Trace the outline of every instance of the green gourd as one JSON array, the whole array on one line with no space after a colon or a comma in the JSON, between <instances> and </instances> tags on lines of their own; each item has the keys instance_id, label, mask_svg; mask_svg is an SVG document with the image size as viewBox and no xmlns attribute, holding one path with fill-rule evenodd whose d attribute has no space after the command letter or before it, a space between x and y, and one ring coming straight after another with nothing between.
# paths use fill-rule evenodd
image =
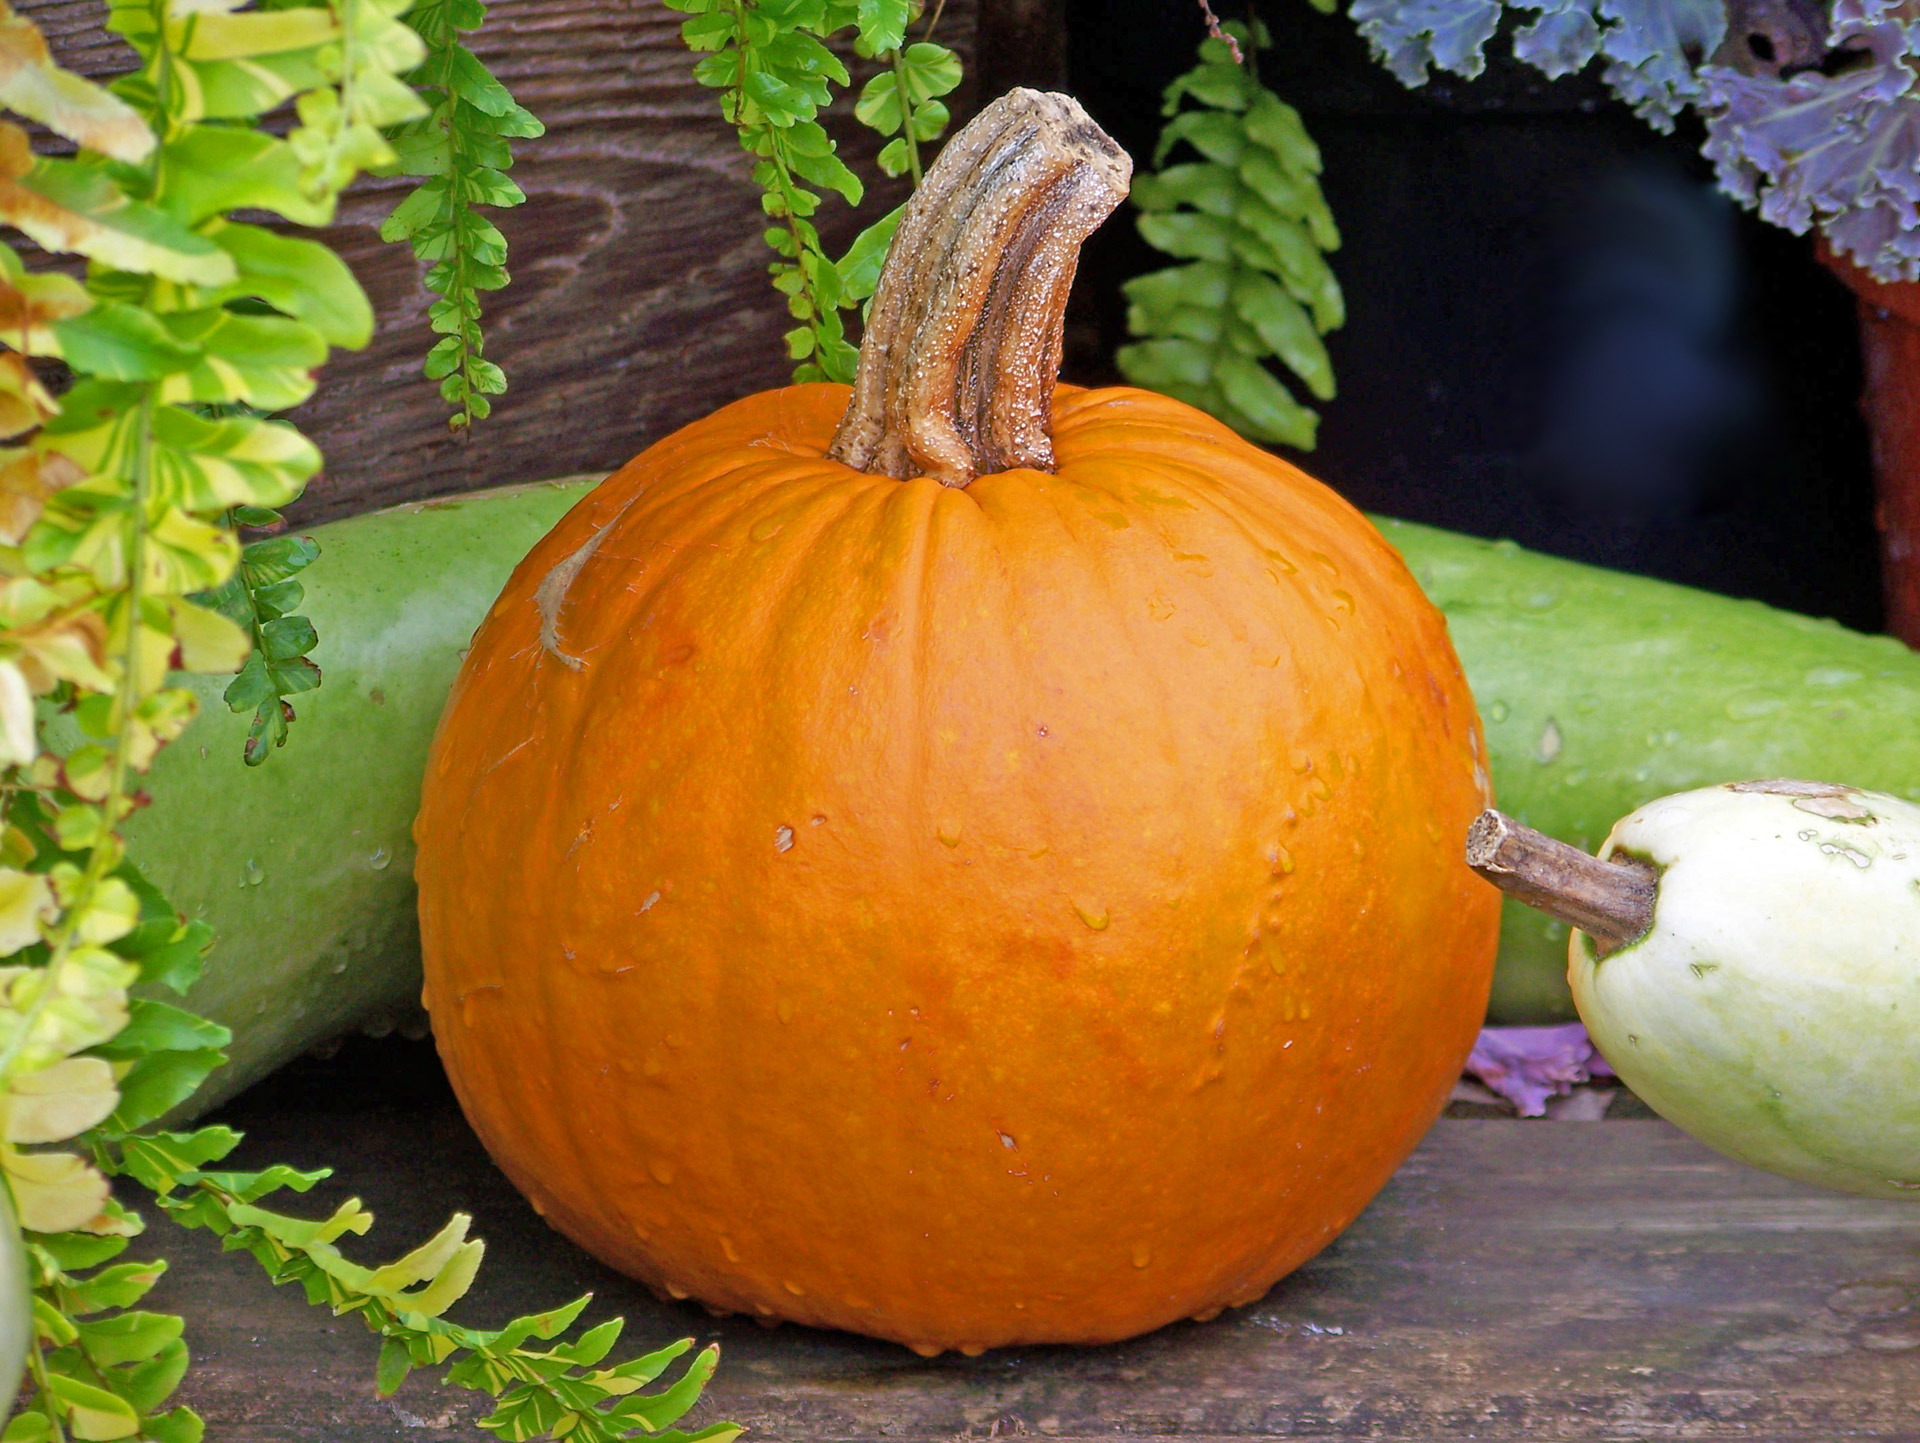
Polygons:
<instances>
[{"instance_id":1,"label":"green gourd","mask_svg":"<svg viewBox=\"0 0 1920 1443\"><path fill-rule=\"evenodd\" d=\"M588 479L492 490L365 515L315 529L322 556L302 577L326 682L302 698L289 744L256 769L240 761L247 720L224 708L218 680L198 679L203 713L157 763L148 786L155 801L128 825L131 855L180 908L209 922L217 939L192 1005L235 1030L232 1059L194 1103L210 1107L305 1049L359 1026L384 1027L416 1015L419 975L410 829L427 748L464 646L516 562L592 483ZM1390 519L1379 524L1443 612L1483 713L1496 796L1505 812L1590 851L1617 817L1658 796L1731 779L1798 775L1920 797L1920 656L1891 641L1759 606ZM1570 1019L1564 926L1509 902L1490 1016L1505 1023Z\"/></svg>"},{"instance_id":2,"label":"green gourd","mask_svg":"<svg viewBox=\"0 0 1920 1443\"><path fill-rule=\"evenodd\" d=\"M1618 819L1654 798L1727 781L1780 777L1832 781L1920 800L1920 656L1889 637L1862 635L1828 622L1666 583L1595 568L1413 524L1384 520L1377 523L1444 614L1482 714L1499 808L1530 826L1591 853ZM1566 979L1568 935L1565 926L1508 899L1488 1018L1506 1023L1570 1020L1576 1015Z\"/></svg>"},{"instance_id":3,"label":"green gourd","mask_svg":"<svg viewBox=\"0 0 1920 1443\"><path fill-rule=\"evenodd\" d=\"M321 688L294 699L298 714L286 745L257 768L243 765L242 748L251 714L235 715L221 701L224 678L188 677L201 699L200 716L158 758L146 784L155 801L128 821L129 855L179 909L210 924L216 939L189 1005L234 1031L229 1060L192 1100L196 1110L212 1106L314 1045L364 1025L379 1030L419 1017L420 976L411 831L426 751L467 641L518 561L596 478L507 488L400 507L315 528L320 558L299 576L320 642L312 654L325 676Z\"/></svg>"}]
</instances>

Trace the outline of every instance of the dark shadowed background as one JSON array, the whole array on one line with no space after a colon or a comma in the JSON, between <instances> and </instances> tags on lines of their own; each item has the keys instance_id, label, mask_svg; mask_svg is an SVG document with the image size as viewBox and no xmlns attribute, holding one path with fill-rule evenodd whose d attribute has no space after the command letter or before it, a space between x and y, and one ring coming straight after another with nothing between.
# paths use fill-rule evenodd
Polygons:
<instances>
[{"instance_id":1,"label":"dark shadowed background","mask_svg":"<svg viewBox=\"0 0 1920 1443\"><path fill-rule=\"evenodd\" d=\"M1447 77L1410 92L1371 60L1350 19L1317 14L1302 0L1269 0L1259 6L1276 44L1259 58L1261 78L1300 111L1325 156L1323 187L1344 236L1333 263L1348 299L1348 325L1329 338L1340 394L1324 411L1319 448L1303 464L1364 507L1766 601L1878 630L1881 614L1866 433L1857 413L1860 373L1853 297L1813 260L1811 244L1741 213L1715 193L1694 125L1663 137L1631 115L1592 76L1551 82L1512 61L1504 36L1492 43L1488 72L1473 83ZM1067 79L1095 117L1141 162L1152 155L1162 86L1189 63L1204 30L1194 0L1069 0ZM1083 271L1098 305L1085 308L1075 363L1095 373L1125 335L1120 280L1157 264L1155 256L1118 217L1091 245Z\"/></svg>"}]
</instances>

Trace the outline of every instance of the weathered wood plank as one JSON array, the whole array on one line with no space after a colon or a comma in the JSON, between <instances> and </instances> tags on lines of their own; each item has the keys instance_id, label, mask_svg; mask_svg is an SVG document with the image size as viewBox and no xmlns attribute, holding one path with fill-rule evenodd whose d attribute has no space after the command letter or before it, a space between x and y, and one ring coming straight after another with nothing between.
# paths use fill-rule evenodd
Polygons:
<instances>
[{"instance_id":1,"label":"weathered wood plank","mask_svg":"<svg viewBox=\"0 0 1920 1443\"><path fill-rule=\"evenodd\" d=\"M309 1206L358 1193L382 1219L364 1250L390 1256L463 1207L489 1242L488 1266L464 1316L487 1323L594 1289L593 1318L624 1312L635 1344L688 1334L722 1340L726 1354L701 1419L732 1416L768 1439L934 1438L995 1435L1494 1440L1741 1438L1828 1443L1837 1437L1920 1438L1920 1207L1826 1195L1724 1162L1658 1121L1570 1124L1445 1120L1347 1235L1258 1304L1205 1325L1182 1324L1128 1344L1092 1350L1036 1349L925 1361L900 1348L839 1335L713 1320L692 1306L667 1306L599 1267L544 1227L481 1154L428 1064L413 1107L329 1111L313 1081L272 1081L234 1109L254 1160L331 1161L341 1173ZM265 1443L350 1443L464 1435L478 1402L415 1379L389 1404L372 1398L373 1341L358 1326L267 1291L250 1263L163 1232L178 1260L156 1301L186 1312L197 1362L187 1394L210 1417L210 1438Z\"/></svg>"},{"instance_id":2,"label":"weathered wood plank","mask_svg":"<svg viewBox=\"0 0 1920 1443\"><path fill-rule=\"evenodd\" d=\"M657 438L729 399L786 379L780 335L791 323L766 280L767 250L749 163L718 111L714 93L693 84L676 14L658 0L495 0L473 48L548 128L544 138L519 144L514 176L529 196L526 205L494 216L508 240L512 286L485 300L490 357L506 368L511 389L469 441L449 437L436 387L419 376L431 340L417 266L407 251L378 240L377 225L409 186L405 180L364 180L344 200L337 225L322 235L348 259L375 302L379 330L367 352L339 357L325 370L317 397L292 415L322 447L328 465L294 513L307 524L427 495L617 466ZM102 30L103 0L26 0L18 7L46 29L62 62L94 76L127 68L132 54ZM871 184L858 214L830 196L818 221L830 247L838 249L904 194L871 163L878 142L851 121L851 105L832 127L855 171ZM971 66L978 0L947 0L937 34ZM970 85L954 98L957 117L972 113Z\"/></svg>"}]
</instances>

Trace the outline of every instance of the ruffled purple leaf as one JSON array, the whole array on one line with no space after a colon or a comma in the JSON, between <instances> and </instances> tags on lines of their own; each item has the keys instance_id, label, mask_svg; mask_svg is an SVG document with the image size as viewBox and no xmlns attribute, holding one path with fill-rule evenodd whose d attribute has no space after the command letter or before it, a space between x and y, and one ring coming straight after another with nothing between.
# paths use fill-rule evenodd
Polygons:
<instances>
[{"instance_id":1,"label":"ruffled purple leaf","mask_svg":"<svg viewBox=\"0 0 1920 1443\"><path fill-rule=\"evenodd\" d=\"M1484 46L1497 30L1502 8L1498 0L1354 0L1349 12L1377 58L1407 87L1425 84L1431 66L1473 79L1485 70Z\"/></svg>"},{"instance_id":2,"label":"ruffled purple leaf","mask_svg":"<svg viewBox=\"0 0 1920 1443\"><path fill-rule=\"evenodd\" d=\"M1602 34L1602 49L1609 62L1602 79L1645 120L1663 133L1671 130L1681 107L1701 92L1692 59L1712 54L1725 36L1726 18L1721 0L1598 0L1598 15L1608 23Z\"/></svg>"},{"instance_id":3,"label":"ruffled purple leaf","mask_svg":"<svg viewBox=\"0 0 1920 1443\"><path fill-rule=\"evenodd\" d=\"M1800 234L1818 223L1833 246L1882 281L1920 278L1920 103L1910 57L1920 28L1873 18L1887 9L1881 0L1846 0L1836 11L1833 43L1865 52L1868 63L1833 76L1808 71L1788 79L1743 76L1714 66L1703 69L1700 106L1708 120L1707 154L1724 189L1769 221Z\"/></svg>"},{"instance_id":4,"label":"ruffled purple leaf","mask_svg":"<svg viewBox=\"0 0 1920 1443\"><path fill-rule=\"evenodd\" d=\"M1522 1117L1546 1116L1548 1098L1569 1094L1575 1085L1616 1074L1594 1048L1583 1025L1576 1022L1555 1027L1483 1027L1464 1069L1492 1091L1513 1103Z\"/></svg>"},{"instance_id":5,"label":"ruffled purple leaf","mask_svg":"<svg viewBox=\"0 0 1920 1443\"><path fill-rule=\"evenodd\" d=\"M1538 19L1516 31L1513 41L1514 55L1554 79L1582 70L1600 51L1600 29L1594 15L1594 0L1543 0L1539 4L1516 5L1517 9L1538 10Z\"/></svg>"}]
</instances>

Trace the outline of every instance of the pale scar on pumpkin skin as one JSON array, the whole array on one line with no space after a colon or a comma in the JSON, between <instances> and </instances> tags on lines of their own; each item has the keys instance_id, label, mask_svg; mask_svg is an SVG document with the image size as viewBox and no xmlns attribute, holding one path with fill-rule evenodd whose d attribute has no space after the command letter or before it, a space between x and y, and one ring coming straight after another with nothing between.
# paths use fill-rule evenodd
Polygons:
<instances>
[{"instance_id":1,"label":"pale scar on pumpkin skin","mask_svg":"<svg viewBox=\"0 0 1920 1443\"><path fill-rule=\"evenodd\" d=\"M541 616L540 643L542 648L573 671L582 671L585 661L561 649L558 631L559 618L571 586L606 537L638 499L638 494L630 499L581 546L555 565L542 580L533 597L534 603Z\"/></svg>"}]
</instances>

